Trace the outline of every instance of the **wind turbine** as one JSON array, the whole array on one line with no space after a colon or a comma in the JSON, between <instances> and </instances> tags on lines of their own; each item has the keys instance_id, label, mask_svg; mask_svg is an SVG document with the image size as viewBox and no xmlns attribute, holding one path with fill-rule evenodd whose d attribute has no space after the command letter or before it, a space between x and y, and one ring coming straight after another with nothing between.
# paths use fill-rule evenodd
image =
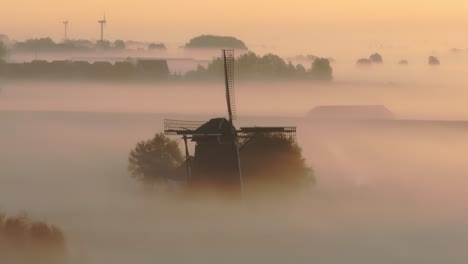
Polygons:
<instances>
[{"instance_id":1,"label":"wind turbine","mask_svg":"<svg viewBox=\"0 0 468 264\"><path fill-rule=\"evenodd\" d=\"M65 35L64 39L66 40L68 39L67 34L67 30L69 21L67 20L66 20L62 22L64 25L64 35Z\"/></svg>"},{"instance_id":2,"label":"wind turbine","mask_svg":"<svg viewBox=\"0 0 468 264\"><path fill-rule=\"evenodd\" d=\"M105 41L104 40L104 25L107 23L105 13L103 19L98 21L98 23L102 24L101 25L101 42Z\"/></svg>"}]
</instances>

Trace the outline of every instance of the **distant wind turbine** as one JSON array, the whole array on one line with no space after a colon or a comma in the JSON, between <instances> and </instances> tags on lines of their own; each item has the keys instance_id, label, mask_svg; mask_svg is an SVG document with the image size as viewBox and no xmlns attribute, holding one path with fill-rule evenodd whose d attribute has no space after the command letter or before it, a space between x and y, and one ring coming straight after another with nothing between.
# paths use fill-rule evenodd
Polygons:
<instances>
[{"instance_id":1,"label":"distant wind turbine","mask_svg":"<svg viewBox=\"0 0 468 264\"><path fill-rule=\"evenodd\" d=\"M104 25L107 23L105 13L103 19L98 21L98 23L102 24L101 25L101 43L104 39Z\"/></svg>"},{"instance_id":2,"label":"distant wind turbine","mask_svg":"<svg viewBox=\"0 0 468 264\"><path fill-rule=\"evenodd\" d=\"M67 32L68 25L69 21L67 20L66 20L62 22L64 25L64 39L66 40L68 39Z\"/></svg>"}]
</instances>

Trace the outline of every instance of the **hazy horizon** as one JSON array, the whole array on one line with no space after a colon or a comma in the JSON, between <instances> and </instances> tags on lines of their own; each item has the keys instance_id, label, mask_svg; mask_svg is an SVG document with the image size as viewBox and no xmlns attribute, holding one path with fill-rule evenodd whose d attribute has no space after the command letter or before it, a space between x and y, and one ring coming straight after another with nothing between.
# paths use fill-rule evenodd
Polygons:
<instances>
[{"instance_id":1,"label":"hazy horizon","mask_svg":"<svg viewBox=\"0 0 468 264\"><path fill-rule=\"evenodd\" d=\"M69 20L68 38L97 40L101 34L98 22L106 13L105 38L166 43L168 50L161 53L144 50L95 49L88 53L18 52L7 54L0 86L0 248L4 242L2 212L10 216L25 211L34 219L58 225L65 234L69 264L185 263L280 264L288 263L353 264L462 264L467 262L468 232L466 204L468 180L468 103L468 74L468 40L466 36L468 1L456 0L437 1L405 0L255 1L222 2L211 0L190 1L110 0L50 0L38 1L16 0L4 4L0 18L0 33L16 40L49 36L59 42L63 37L63 20ZM238 79L235 70L236 126L297 126L297 143L303 149L299 159L312 168L316 182L295 196L286 198L276 194L245 197L238 203L225 203L217 197L198 203L138 182L128 171L129 153L137 143L163 131L165 118L199 120L226 116L226 90L222 79L188 79L184 73L211 59L212 53L186 53L177 47L202 34L233 36L245 42L249 49L259 54L273 52L287 61L297 54L310 54L333 59L315 61L322 64L313 70L329 75L331 66L334 78L318 81L276 58L267 57L275 67L250 79ZM31 60L114 60L139 55L151 57L189 57L201 60L168 60L169 74L166 67L161 78L117 78L122 72L92 68L90 76L59 68L74 63L60 62L40 75L44 63L37 63L33 71L20 71ZM400 120L355 120L306 118L307 112L320 105L384 105ZM356 65L356 60L377 52L383 56L383 64ZM255 73L267 67L262 58L260 63L244 64ZM440 58L440 65L428 65L430 54ZM312 60L301 60L306 68L311 68ZM37 264L33 262L10 262L14 264ZM290 75L279 75L278 67ZM194 154L194 145L191 141L189 151ZM410 61L407 65L399 64L402 59ZM152 77L159 71L146 72ZM301 68L304 73L317 73Z\"/></svg>"},{"instance_id":2,"label":"hazy horizon","mask_svg":"<svg viewBox=\"0 0 468 264\"><path fill-rule=\"evenodd\" d=\"M357 1L335 0L321 3L299 0L289 1L287 7L283 3L259 1L253 2L245 0L224 6L212 0L194 1L180 1L156 3L152 1L140 0L130 2L124 1L66 1L49 0L39 1L22 1L8 2L4 10L9 10L0 19L0 32L18 40L49 36L56 40L63 39L63 20L69 20L69 39L99 39L100 29L97 22L105 13L108 22L105 29L105 38L112 40L118 39L163 42L174 47L184 44L197 35L210 34L234 36L244 41L251 50L265 50L285 55L308 53L330 56L337 53L342 53L350 49L361 52L369 50L401 50L411 52L417 51L426 53L454 48L468 48L468 41L463 37L468 23L465 18L468 3L459 0L437 1L379 1L363 0ZM346 38L346 46L341 45Z\"/></svg>"}]
</instances>

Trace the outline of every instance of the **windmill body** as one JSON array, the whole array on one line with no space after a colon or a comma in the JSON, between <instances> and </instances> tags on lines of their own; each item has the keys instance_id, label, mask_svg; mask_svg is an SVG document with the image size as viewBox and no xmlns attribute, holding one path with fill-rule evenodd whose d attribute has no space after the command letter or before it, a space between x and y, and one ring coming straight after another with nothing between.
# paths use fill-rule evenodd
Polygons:
<instances>
[{"instance_id":1,"label":"windmill body","mask_svg":"<svg viewBox=\"0 0 468 264\"><path fill-rule=\"evenodd\" d=\"M281 134L287 137L295 138L296 127L242 127L237 130L233 123L235 116L234 83L234 54L232 50L223 50L223 55L225 70L226 98L228 114L228 119L223 117L213 118L206 122L200 121L164 120L164 130L166 135L178 135L183 137L185 143L187 170L187 183L191 191L198 191L218 194L231 197L241 197L243 183L241 169L240 150L258 134ZM195 151L193 159L190 156L187 146L187 139L191 139L195 144Z\"/></svg>"},{"instance_id":2,"label":"windmill body","mask_svg":"<svg viewBox=\"0 0 468 264\"><path fill-rule=\"evenodd\" d=\"M238 143L236 139L236 129L226 118L215 118L210 120L195 130L196 134L192 137L192 141L196 143L194 157L192 165L192 173L190 178L189 185L192 189L208 188L232 196L238 196L241 192L242 183L240 173L237 154L238 147Z\"/></svg>"}]
</instances>

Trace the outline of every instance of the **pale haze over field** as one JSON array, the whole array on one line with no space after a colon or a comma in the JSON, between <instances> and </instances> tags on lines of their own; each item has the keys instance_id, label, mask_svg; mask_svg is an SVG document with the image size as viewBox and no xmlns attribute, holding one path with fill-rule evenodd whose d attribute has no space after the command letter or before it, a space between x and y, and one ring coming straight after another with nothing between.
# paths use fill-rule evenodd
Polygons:
<instances>
[{"instance_id":1,"label":"pale haze over field","mask_svg":"<svg viewBox=\"0 0 468 264\"><path fill-rule=\"evenodd\" d=\"M313 167L317 182L309 191L291 199L275 199L254 203L247 199L233 206L216 201L205 204L179 202L173 196L150 191L130 176L127 169L129 152L138 141L150 138L163 129L164 118L200 120L226 115L224 82L154 82L30 79L26 80L0 79L0 212L12 215L25 211L33 218L58 225L65 233L70 264L185 263L272 264L299 263L342 264L468 264L468 191L468 67L468 34L468 1L340 0L318 1L237 1L63 0L26 1L17 0L1 3L0 32L16 40L49 36L59 42L63 37L63 19L69 19L69 38L97 40L100 34L98 20L107 13L106 39L167 42L169 56L192 37L203 34L234 36L244 41L251 50L261 53L270 52L286 57L301 54L312 54L332 58L333 78L331 82L295 80L267 81L236 80L237 125L297 126L297 140L307 164ZM307 112L318 105L385 105L395 116L396 120L372 122L331 122L306 118ZM68 54L12 54L7 60L21 62L26 59L57 60L76 56ZM376 52L382 53L384 64L356 67L356 60ZM438 66L428 66L428 55L436 55L442 63ZM400 59L408 59L409 65L398 65ZM177 67L169 62L170 72L177 72ZM100 56L98 49L92 56Z\"/></svg>"}]
</instances>

